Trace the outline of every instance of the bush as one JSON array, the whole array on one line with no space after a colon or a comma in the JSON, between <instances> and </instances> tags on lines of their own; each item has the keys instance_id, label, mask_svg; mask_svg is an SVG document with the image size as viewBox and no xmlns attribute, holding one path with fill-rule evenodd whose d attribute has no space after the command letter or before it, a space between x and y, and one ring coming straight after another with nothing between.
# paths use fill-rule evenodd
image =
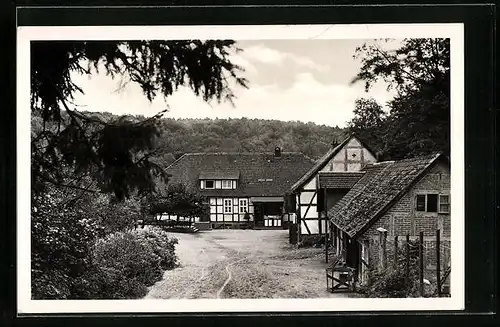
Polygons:
<instances>
[{"instance_id":1,"label":"bush","mask_svg":"<svg viewBox=\"0 0 500 327\"><path fill-rule=\"evenodd\" d=\"M94 267L89 274L88 280L96 284L92 298L109 299L139 298L147 294L147 287L162 279L163 270L174 268L177 264L175 253L176 238L169 239L167 234L158 229L152 230L140 230L117 232L97 241L94 247L92 259ZM81 289L89 289L87 286Z\"/></svg>"},{"instance_id":2,"label":"bush","mask_svg":"<svg viewBox=\"0 0 500 327\"><path fill-rule=\"evenodd\" d=\"M91 249L89 245L102 235L102 230L94 220L86 218L85 204L71 207L64 205L64 201L68 194L49 187L43 195L36 195L32 197L31 225L32 229L31 239L32 257L32 298L37 299L64 299L71 298L77 280L89 269Z\"/></svg>"},{"instance_id":3,"label":"bush","mask_svg":"<svg viewBox=\"0 0 500 327\"><path fill-rule=\"evenodd\" d=\"M404 251L400 251L396 265L391 265L379 272L375 267L370 267L369 280L367 284L361 286L358 291L370 297L392 298L415 297L419 296L418 285L419 276L418 275L419 264L418 260L418 244L415 242L411 242L410 245L409 276L406 276L407 266L406 255Z\"/></svg>"},{"instance_id":4,"label":"bush","mask_svg":"<svg viewBox=\"0 0 500 327\"><path fill-rule=\"evenodd\" d=\"M136 197L133 197L119 201L109 196L101 196L100 205L96 217L100 225L104 227L106 234L132 229L136 221L142 219L142 215L141 211L140 202Z\"/></svg>"},{"instance_id":5,"label":"bush","mask_svg":"<svg viewBox=\"0 0 500 327\"><path fill-rule=\"evenodd\" d=\"M31 240L32 256L32 299L82 299L105 298L135 298L144 296L147 292L146 288L162 278L163 270L175 267L177 260L175 253L176 239L170 239L162 230L136 230L106 234L121 227L123 223L102 225L100 208L106 205L106 199L93 196L82 196L77 203L70 203L66 200L74 196L66 191L48 187L44 194L33 194L31 218L32 236ZM121 222L126 222L128 218L124 217ZM126 211L121 214L127 215Z\"/></svg>"}]
</instances>

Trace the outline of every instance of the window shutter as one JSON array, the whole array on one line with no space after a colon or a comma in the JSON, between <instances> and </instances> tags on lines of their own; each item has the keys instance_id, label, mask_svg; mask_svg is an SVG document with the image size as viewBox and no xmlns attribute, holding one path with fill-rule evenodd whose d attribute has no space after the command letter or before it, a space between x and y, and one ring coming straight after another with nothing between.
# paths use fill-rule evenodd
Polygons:
<instances>
[{"instance_id":1,"label":"window shutter","mask_svg":"<svg viewBox=\"0 0 500 327\"><path fill-rule=\"evenodd\" d=\"M418 194L420 195L416 195L415 200L415 210L418 211L424 211L426 210L425 206L425 202L426 196L422 194Z\"/></svg>"},{"instance_id":2,"label":"window shutter","mask_svg":"<svg viewBox=\"0 0 500 327\"><path fill-rule=\"evenodd\" d=\"M321 188L317 190L317 212L323 212L325 209L324 189Z\"/></svg>"}]
</instances>

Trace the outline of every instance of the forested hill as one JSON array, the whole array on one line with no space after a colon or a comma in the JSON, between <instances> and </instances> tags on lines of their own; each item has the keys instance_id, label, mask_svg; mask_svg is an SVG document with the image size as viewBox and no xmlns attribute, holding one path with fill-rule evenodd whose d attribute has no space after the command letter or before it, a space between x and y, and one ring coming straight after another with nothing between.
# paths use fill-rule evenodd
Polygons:
<instances>
[{"instance_id":1,"label":"forested hill","mask_svg":"<svg viewBox=\"0 0 500 327\"><path fill-rule=\"evenodd\" d=\"M287 122L275 120L249 119L245 118L237 119L175 119L163 118L161 126L161 137L159 141L161 152L162 164L170 163L184 153L191 152L272 152L276 146L282 147L282 151L291 152L301 152L314 159L321 157L330 147L334 139L343 140L345 130L335 127L298 122Z\"/></svg>"},{"instance_id":2,"label":"forested hill","mask_svg":"<svg viewBox=\"0 0 500 327\"><path fill-rule=\"evenodd\" d=\"M156 154L150 158L164 168L185 153L194 152L273 152L275 147L279 146L285 152L301 152L313 159L318 159L329 149L333 140L342 141L347 130L341 128L294 121L288 122L276 120L252 119L243 118L239 119L184 119L160 118L159 123L160 133L157 139L157 147ZM118 120L120 117L107 112L82 112L85 116L107 122ZM32 131L42 128L41 117L32 116ZM62 112L63 120L68 120L67 112ZM133 116L134 120L141 120L146 118L140 116Z\"/></svg>"}]
</instances>

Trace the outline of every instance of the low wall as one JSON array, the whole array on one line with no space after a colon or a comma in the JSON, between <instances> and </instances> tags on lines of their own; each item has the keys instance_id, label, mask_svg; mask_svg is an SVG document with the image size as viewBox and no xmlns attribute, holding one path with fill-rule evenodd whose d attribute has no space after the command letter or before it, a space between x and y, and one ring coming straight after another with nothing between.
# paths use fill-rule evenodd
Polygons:
<instances>
[{"instance_id":1,"label":"low wall","mask_svg":"<svg viewBox=\"0 0 500 327\"><path fill-rule=\"evenodd\" d=\"M200 230L209 230L211 229L211 225L210 222L198 222L194 223L194 226Z\"/></svg>"}]
</instances>

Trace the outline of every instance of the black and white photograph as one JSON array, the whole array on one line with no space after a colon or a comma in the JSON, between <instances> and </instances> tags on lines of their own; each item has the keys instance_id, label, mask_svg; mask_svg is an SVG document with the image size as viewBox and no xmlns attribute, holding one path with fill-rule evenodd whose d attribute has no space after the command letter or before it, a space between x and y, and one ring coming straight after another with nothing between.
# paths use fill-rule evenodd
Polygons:
<instances>
[{"instance_id":1,"label":"black and white photograph","mask_svg":"<svg viewBox=\"0 0 500 327\"><path fill-rule=\"evenodd\" d=\"M463 27L459 24L366 25L208 26L90 27L21 27L18 31L18 196L24 199L18 213L18 306L27 312L140 312L313 311L459 309L464 307L463 100Z\"/></svg>"}]
</instances>

